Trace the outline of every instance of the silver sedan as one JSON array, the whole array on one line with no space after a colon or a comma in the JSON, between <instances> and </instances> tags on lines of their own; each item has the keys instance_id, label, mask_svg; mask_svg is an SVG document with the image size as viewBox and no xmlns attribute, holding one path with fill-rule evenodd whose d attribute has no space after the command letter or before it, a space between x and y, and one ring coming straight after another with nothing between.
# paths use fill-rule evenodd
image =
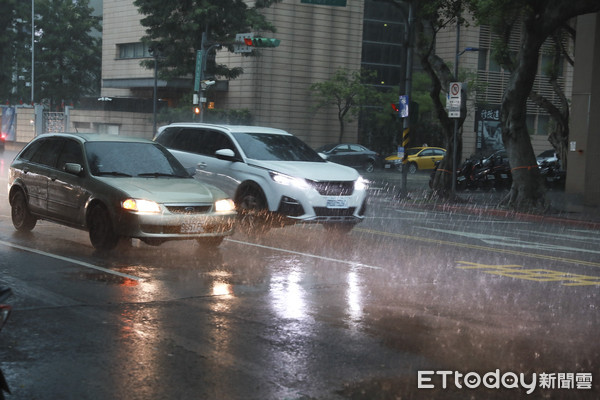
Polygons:
<instances>
[{"instance_id":1,"label":"silver sedan","mask_svg":"<svg viewBox=\"0 0 600 400\"><path fill-rule=\"evenodd\" d=\"M109 250L115 247L121 238L138 238L147 243L156 245L169 240L194 239L203 244L218 246L225 236L232 234L237 215L233 201L222 191L193 179L179 162L159 144L148 140L101 134L49 134L36 137L16 157L9 170L9 196L13 226L20 231L31 231L39 218L88 231L91 243L96 249Z\"/></svg>"}]
</instances>

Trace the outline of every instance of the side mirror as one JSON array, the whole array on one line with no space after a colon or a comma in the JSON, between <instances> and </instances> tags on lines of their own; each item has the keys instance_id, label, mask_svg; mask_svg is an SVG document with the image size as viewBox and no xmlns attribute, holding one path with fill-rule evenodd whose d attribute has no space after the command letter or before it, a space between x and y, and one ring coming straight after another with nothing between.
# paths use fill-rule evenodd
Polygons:
<instances>
[{"instance_id":1,"label":"side mirror","mask_svg":"<svg viewBox=\"0 0 600 400\"><path fill-rule=\"evenodd\" d=\"M83 168L80 164L76 163L65 163L64 167L64 171L71 174L79 176L83 173Z\"/></svg>"},{"instance_id":2,"label":"side mirror","mask_svg":"<svg viewBox=\"0 0 600 400\"><path fill-rule=\"evenodd\" d=\"M229 161L238 161L233 150L229 149L220 149L215 152L216 157L219 159Z\"/></svg>"}]
</instances>

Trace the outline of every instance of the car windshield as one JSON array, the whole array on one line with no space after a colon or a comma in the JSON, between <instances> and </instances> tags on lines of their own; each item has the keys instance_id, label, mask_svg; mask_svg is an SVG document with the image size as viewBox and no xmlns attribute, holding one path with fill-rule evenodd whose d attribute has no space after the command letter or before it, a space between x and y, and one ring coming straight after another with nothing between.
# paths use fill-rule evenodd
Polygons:
<instances>
[{"instance_id":1,"label":"car windshield","mask_svg":"<svg viewBox=\"0 0 600 400\"><path fill-rule=\"evenodd\" d=\"M156 144L151 143L129 142L86 142L85 147L87 160L92 174L98 176L104 175L129 177L134 176L163 177L189 177L189 175L181 164L167 151Z\"/></svg>"},{"instance_id":2,"label":"car windshield","mask_svg":"<svg viewBox=\"0 0 600 400\"><path fill-rule=\"evenodd\" d=\"M296 137L291 135L272 134L262 133L247 133L237 132L233 134L248 158L259 160L280 161L295 161L326 162L313 149Z\"/></svg>"}]
</instances>

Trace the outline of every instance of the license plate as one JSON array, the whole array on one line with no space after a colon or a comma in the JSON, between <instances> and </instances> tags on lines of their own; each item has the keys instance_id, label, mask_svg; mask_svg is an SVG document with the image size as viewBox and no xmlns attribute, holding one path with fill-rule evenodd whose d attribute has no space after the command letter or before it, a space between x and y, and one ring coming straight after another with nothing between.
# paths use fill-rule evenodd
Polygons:
<instances>
[{"instance_id":1,"label":"license plate","mask_svg":"<svg viewBox=\"0 0 600 400\"><path fill-rule=\"evenodd\" d=\"M390 164L386 164L385 163L384 168L391 168L391 165Z\"/></svg>"},{"instance_id":2,"label":"license plate","mask_svg":"<svg viewBox=\"0 0 600 400\"><path fill-rule=\"evenodd\" d=\"M203 228L202 224L199 222L186 222L181 225L181 227L180 232L184 234L202 233L204 231Z\"/></svg>"},{"instance_id":3,"label":"license plate","mask_svg":"<svg viewBox=\"0 0 600 400\"><path fill-rule=\"evenodd\" d=\"M348 201L347 199L333 198L329 198L331 199L327 199L326 206L328 208L348 208Z\"/></svg>"}]
</instances>

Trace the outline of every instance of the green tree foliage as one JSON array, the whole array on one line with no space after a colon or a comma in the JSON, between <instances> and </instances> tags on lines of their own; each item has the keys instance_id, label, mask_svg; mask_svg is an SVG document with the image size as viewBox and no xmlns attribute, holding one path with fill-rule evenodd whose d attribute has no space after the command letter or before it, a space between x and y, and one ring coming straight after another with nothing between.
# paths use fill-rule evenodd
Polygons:
<instances>
[{"instance_id":1,"label":"green tree foliage","mask_svg":"<svg viewBox=\"0 0 600 400\"><path fill-rule=\"evenodd\" d=\"M93 30L101 31L100 19L92 15L92 10L89 6L89 0L37 0L35 4L36 18L35 71L35 100L47 103L51 109L58 107L63 102L76 102L81 96L99 93L101 69L101 42L99 38L92 35Z\"/></svg>"},{"instance_id":2,"label":"green tree foliage","mask_svg":"<svg viewBox=\"0 0 600 400\"><path fill-rule=\"evenodd\" d=\"M398 103L399 87L392 90L380 92L374 103L361 109L360 126L359 134L361 143L378 152L385 155L397 153L398 141L402 131L402 120L391 106ZM413 72L412 80L411 119L411 129L410 133L411 141L415 146L425 143L431 146L444 146L444 140L439 121L435 117L433 103L429 94L431 83L429 76L424 72ZM417 109L413 106L417 103Z\"/></svg>"},{"instance_id":3,"label":"green tree foliage","mask_svg":"<svg viewBox=\"0 0 600 400\"><path fill-rule=\"evenodd\" d=\"M193 74L195 67L195 51L200 49L203 32L207 32L211 43L225 44L231 52L236 33L269 31L274 33L275 27L266 20L261 10L282 0L260 0L252 2L237 0L135 0L134 4L144 17L140 23L147 29L142 41L161 52L158 61L159 75L165 79ZM224 65L209 66L209 73L231 79L240 75L243 71L239 68L229 68ZM141 62L148 68L153 68L153 62Z\"/></svg>"},{"instance_id":4,"label":"green tree foliage","mask_svg":"<svg viewBox=\"0 0 600 400\"><path fill-rule=\"evenodd\" d=\"M5 0L2 4L2 10L0 14L0 100L14 104L20 100L27 101L30 96L30 92L25 83L30 81L31 54L30 50L31 26L31 7L29 2L14 0Z\"/></svg>"},{"instance_id":5,"label":"green tree foliage","mask_svg":"<svg viewBox=\"0 0 600 400\"><path fill-rule=\"evenodd\" d=\"M337 118L340 124L339 141L343 141L345 122L351 122L353 118L357 116L360 110L361 106L366 105L381 104L380 96L376 89L366 83L372 78L373 74L366 71L352 71L342 68L337 70L329 80L312 84L310 88L317 100L317 102L314 107L315 110L332 106L337 110Z\"/></svg>"}]
</instances>

